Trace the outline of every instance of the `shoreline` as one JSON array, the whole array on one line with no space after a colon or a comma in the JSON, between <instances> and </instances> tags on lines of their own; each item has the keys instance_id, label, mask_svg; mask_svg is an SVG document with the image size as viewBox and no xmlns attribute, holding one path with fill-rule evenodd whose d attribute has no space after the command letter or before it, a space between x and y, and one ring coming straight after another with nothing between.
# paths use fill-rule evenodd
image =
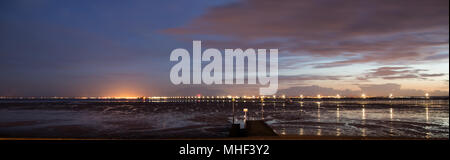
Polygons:
<instances>
[{"instance_id":1,"label":"shoreline","mask_svg":"<svg viewBox=\"0 0 450 160\"><path fill-rule=\"evenodd\" d=\"M266 140L271 141L276 140L274 141L283 140L449 140L449 138L425 138L403 137L366 137L338 136L340 137L334 136L291 136L288 135L284 136L266 136L244 137L235 137L213 138L165 138L143 139L131 139L99 138L0 138L0 141L171 141L176 140L174 141L182 140L180 141L191 140L200 140L198 141L209 140Z\"/></svg>"}]
</instances>

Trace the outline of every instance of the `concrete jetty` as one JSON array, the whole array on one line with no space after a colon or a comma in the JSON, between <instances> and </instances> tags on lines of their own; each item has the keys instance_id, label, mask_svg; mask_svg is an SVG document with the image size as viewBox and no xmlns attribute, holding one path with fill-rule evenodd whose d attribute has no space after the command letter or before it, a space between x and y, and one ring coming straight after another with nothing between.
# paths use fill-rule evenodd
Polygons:
<instances>
[{"instance_id":1,"label":"concrete jetty","mask_svg":"<svg viewBox=\"0 0 450 160\"><path fill-rule=\"evenodd\" d=\"M238 124L232 124L232 126L230 130L230 137L254 137L265 136L263 137L272 136L278 136L269 125L268 125L262 120L248 120L249 121L246 121L245 127L244 129L240 129L240 125Z\"/></svg>"}]
</instances>

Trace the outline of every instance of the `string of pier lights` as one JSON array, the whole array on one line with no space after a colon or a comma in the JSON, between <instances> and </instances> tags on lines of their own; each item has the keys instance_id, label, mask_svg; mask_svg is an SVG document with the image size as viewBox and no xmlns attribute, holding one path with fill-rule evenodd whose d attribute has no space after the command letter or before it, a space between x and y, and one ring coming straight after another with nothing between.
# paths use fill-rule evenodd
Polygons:
<instances>
[{"instance_id":1,"label":"string of pier lights","mask_svg":"<svg viewBox=\"0 0 450 160\"><path fill-rule=\"evenodd\" d=\"M274 95L270 97L271 96L245 96L245 95L241 97L239 96L233 96L230 95L226 96L187 96L167 97L145 97L143 98L150 99L264 99L268 98L277 99L284 99L289 98L285 95L278 96ZM314 97L308 97L301 94L297 98L303 99L306 98L314 98L318 99L327 98L332 98L341 99L342 97L339 93L335 96L323 96L320 94ZM370 97L363 93L359 98L365 99ZM391 92L387 97L387 98L392 99L396 98L395 97ZM431 94L427 93L426 93L423 98L429 99ZM119 97L122 98L133 99L137 97ZM96 97L94 98L101 99L106 99L106 97ZM11 97L0 97L0 99L6 99ZM111 97L114 98L120 98L118 97ZM86 97L81 97L84 98Z\"/></svg>"},{"instance_id":2,"label":"string of pier lights","mask_svg":"<svg viewBox=\"0 0 450 160\"><path fill-rule=\"evenodd\" d=\"M229 95L227 96L186 96L166 97L144 97L142 98L151 99L234 99L265 99L270 97L271 96L265 97L267 96L245 96L245 95L241 97L239 96L233 96ZM315 98L319 99L326 98L334 98L339 99L343 97L339 94L335 96L323 96L319 94L315 97L307 97L301 94L298 98L302 99L307 98ZM96 98L97 99L117 98L135 99L137 97L93 97L92 99ZM288 97L285 95L278 96L274 95L271 97L274 99L282 98L280 99L285 99ZM369 97L364 93L359 97L365 99ZM396 97L392 94L393 93L389 94L388 98L392 99ZM429 93L426 93L424 97L424 98L428 98L430 97ZM4 99L9 98L7 97L0 97ZM81 97L84 98L86 97Z\"/></svg>"},{"instance_id":3,"label":"string of pier lights","mask_svg":"<svg viewBox=\"0 0 450 160\"><path fill-rule=\"evenodd\" d=\"M245 95L241 97L239 96L233 96L227 95L229 96L185 96L167 97L148 97L148 99L265 99L269 97L263 96L245 96ZM274 95L271 97L274 99L282 98L280 99L285 99L288 97L285 95L278 96ZM311 98L316 98L320 99L323 98L320 94L316 96L318 97L308 97ZM306 97L302 95L301 95L297 98L301 98L302 99ZM336 98L341 98L339 94L334 97ZM364 93L361 97L365 97Z\"/></svg>"},{"instance_id":4,"label":"string of pier lights","mask_svg":"<svg viewBox=\"0 0 450 160\"><path fill-rule=\"evenodd\" d=\"M136 99L140 98L145 99L198 99L202 99L209 98L209 96L189 96L169 97L160 96L146 97L18 97L0 96L0 99ZM233 96L227 95L229 96L211 96L212 99L231 99L233 98L238 99L242 97L237 96ZM252 97L243 96L243 98L262 99L269 98L270 96L267 97L263 96L250 96ZM432 96L428 93L424 93L426 94L421 98L429 99ZM333 97L338 99L343 98L338 94L335 96L327 96L327 98L333 98ZM319 99L324 98L319 94L315 97L306 97L309 98L317 98ZM393 99L395 98L393 94L391 92L388 97L389 99ZM362 94L360 98L364 99L369 97L364 94ZM302 99L307 98L303 95L300 95L298 98ZM278 97L274 94L271 98L275 99ZM282 94L281 98L286 98L286 96Z\"/></svg>"}]
</instances>

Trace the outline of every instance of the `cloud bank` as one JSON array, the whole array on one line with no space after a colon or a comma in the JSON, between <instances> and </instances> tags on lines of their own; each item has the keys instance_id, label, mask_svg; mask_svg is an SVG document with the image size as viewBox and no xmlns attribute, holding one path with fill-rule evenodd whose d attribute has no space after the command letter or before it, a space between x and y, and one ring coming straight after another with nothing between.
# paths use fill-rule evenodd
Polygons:
<instances>
[{"instance_id":1,"label":"cloud bank","mask_svg":"<svg viewBox=\"0 0 450 160\"><path fill-rule=\"evenodd\" d=\"M217 47L248 48L278 48L282 51L298 55L304 55L326 57L342 57L341 59L330 62L316 64L315 68L325 68L343 66L360 63L400 64L417 63L424 63L437 60L448 59L449 23L449 0L366 0L362 1L356 0L282 0L278 1L268 0L242 0L238 2L224 6L212 8L207 13L184 26L165 30L166 33L193 37L201 35L220 37L208 41L210 45Z\"/></svg>"}]
</instances>

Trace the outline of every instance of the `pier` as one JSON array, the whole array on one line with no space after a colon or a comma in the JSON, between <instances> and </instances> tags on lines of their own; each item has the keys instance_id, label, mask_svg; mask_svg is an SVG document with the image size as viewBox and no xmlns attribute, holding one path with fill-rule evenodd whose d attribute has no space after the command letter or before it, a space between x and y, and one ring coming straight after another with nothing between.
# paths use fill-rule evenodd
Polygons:
<instances>
[{"instance_id":1,"label":"pier","mask_svg":"<svg viewBox=\"0 0 450 160\"><path fill-rule=\"evenodd\" d=\"M242 129L240 129L240 125L238 124L232 124L232 126L230 130L230 137L257 137L278 136L270 126L266 124L263 120L250 120L245 122L245 127Z\"/></svg>"}]
</instances>

